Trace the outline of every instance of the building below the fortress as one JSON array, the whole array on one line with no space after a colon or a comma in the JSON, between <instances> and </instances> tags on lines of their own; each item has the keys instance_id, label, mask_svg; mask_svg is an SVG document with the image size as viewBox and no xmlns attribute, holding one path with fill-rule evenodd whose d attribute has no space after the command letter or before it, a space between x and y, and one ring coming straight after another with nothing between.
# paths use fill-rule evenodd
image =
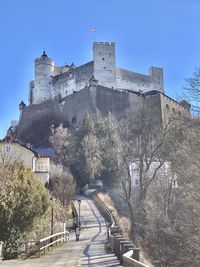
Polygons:
<instances>
[{"instance_id":1,"label":"building below the fortress","mask_svg":"<svg viewBox=\"0 0 200 267\"><path fill-rule=\"evenodd\" d=\"M62 123L65 126L70 126L75 128L80 126L86 112L93 113L98 109L104 116L111 112L119 118L128 108L136 112L140 109L142 105L147 104L151 107L156 107L156 115L160 124L164 122L171 113L176 113L180 115L187 113L189 107L186 102L179 103L164 94L163 75L163 69L155 67L150 67L148 75L138 73L116 67L115 48L115 43L103 42L93 43L93 60L83 65L77 67L73 64L60 67L55 66L53 60L48 57L45 50L40 58L35 59L35 75L34 80L30 82L29 95L29 104L26 106L22 101L19 106L20 110L19 123L15 132L16 139L24 143L31 143L34 147L48 139L51 125L57 126ZM12 133L13 128L11 126L9 134Z\"/></svg>"}]
</instances>

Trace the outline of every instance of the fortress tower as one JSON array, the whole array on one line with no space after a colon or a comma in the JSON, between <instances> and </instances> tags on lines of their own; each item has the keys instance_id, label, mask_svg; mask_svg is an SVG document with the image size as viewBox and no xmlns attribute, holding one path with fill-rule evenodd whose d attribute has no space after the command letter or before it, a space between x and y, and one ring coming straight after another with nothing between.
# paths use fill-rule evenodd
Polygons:
<instances>
[{"instance_id":1,"label":"fortress tower","mask_svg":"<svg viewBox=\"0 0 200 267\"><path fill-rule=\"evenodd\" d=\"M119 91L129 90L135 92L147 92L153 90L164 92L163 75L163 68L150 67L148 75L139 73L125 69L116 66L115 49L115 43L111 42L93 42L93 60L80 66L75 66L74 64L61 66L54 66L53 60L47 56L46 52L44 51L41 57L35 59L35 78L30 82L29 95L29 105L40 104L48 100L53 100L56 98L63 99L70 95L83 89L89 84L92 77L95 79L98 85Z\"/></svg>"},{"instance_id":2,"label":"fortress tower","mask_svg":"<svg viewBox=\"0 0 200 267\"><path fill-rule=\"evenodd\" d=\"M150 67L149 70L149 74L154 80L158 87L157 90L162 92L163 90L164 92L163 87L164 80L163 77L163 69L158 67Z\"/></svg>"},{"instance_id":3,"label":"fortress tower","mask_svg":"<svg viewBox=\"0 0 200 267\"><path fill-rule=\"evenodd\" d=\"M115 43L111 42L94 42L93 47L93 51L94 71L94 76L99 82L99 84L109 88L116 88L116 73L115 52Z\"/></svg>"},{"instance_id":4,"label":"fortress tower","mask_svg":"<svg viewBox=\"0 0 200 267\"><path fill-rule=\"evenodd\" d=\"M51 99L52 93L52 74L54 70L54 63L52 59L50 59L44 51L41 57L35 59L35 80L30 82L30 92L29 94L30 104L38 104L47 100Z\"/></svg>"}]
</instances>

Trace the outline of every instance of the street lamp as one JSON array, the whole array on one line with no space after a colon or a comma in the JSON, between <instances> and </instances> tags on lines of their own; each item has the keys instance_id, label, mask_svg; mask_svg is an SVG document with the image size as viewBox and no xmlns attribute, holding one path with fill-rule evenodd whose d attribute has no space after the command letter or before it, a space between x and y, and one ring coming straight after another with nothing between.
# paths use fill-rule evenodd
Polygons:
<instances>
[{"instance_id":1,"label":"street lamp","mask_svg":"<svg viewBox=\"0 0 200 267\"><path fill-rule=\"evenodd\" d=\"M79 199L78 201L79 209L78 222L78 223L79 229L81 225L80 220L80 210L81 200Z\"/></svg>"},{"instance_id":2,"label":"street lamp","mask_svg":"<svg viewBox=\"0 0 200 267\"><path fill-rule=\"evenodd\" d=\"M52 201L51 216L51 235L55 234L54 233L54 197L53 196L49 199ZM54 242L53 241L53 238L50 238L50 243Z\"/></svg>"},{"instance_id":3,"label":"street lamp","mask_svg":"<svg viewBox=\"0 0 200 267\"><path fill-rule=\"evenodd\" d=\"M51 235L55 234L54 233L54 197L51 197L52 204L51 215Z\"/></svg>"}]
</instances>

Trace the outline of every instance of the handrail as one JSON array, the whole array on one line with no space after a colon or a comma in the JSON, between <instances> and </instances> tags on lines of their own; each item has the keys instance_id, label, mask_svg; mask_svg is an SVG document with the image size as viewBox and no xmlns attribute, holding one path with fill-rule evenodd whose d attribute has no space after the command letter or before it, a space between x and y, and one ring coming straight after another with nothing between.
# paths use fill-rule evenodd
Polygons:
<instances>
[{"instance_id":1,"label":"handrail","mask_svg":"<svg viewBox=\"0 0 200 267\"><path fill-rule=\"evenodd\" d=\"M54 244L58 244L59 242L61 243L69 241L69 232L67 231L64 232L62 232L56 233L47 237L43 238L39 240L29 240L21 241L21 245L24 245L24 249L18 252L23 253L24 253L27 255L29 255L34 254L39 252L39 257L42 250L43 252L43 249L45 254L45 249L48 248Z\"/></svg>"},{"instance_id":2,"label":"handrail","mask_svg":"<svg viewBox=\"0 0 200 267\"><path fill-rule=\"evenodd\" d=\"M69 235L69 232L67 231L63 232L56 233L47 237L41 239L38 241L42 242L52 238L60 235L67 234L68 233Z\"/></svg>"},{"instance_id":3,"label":"handrail","mask_svg":"<svg viewBox=\"0 0 200 267\"><path fill-rule=\"evenodd\" d=\"M138 247L137 248L130 239L125 238L122 231L119 226L117 220L113 215L105 204L101 201L97 195L96 195L94 196L93 197L94 201L96 201L98 205L101 205L101 207L110 217L112 221L112 224L108 230L108 240L110 241L111 245L112 252L114 252L116 256L120 259L120 263L124 265L122 266L129 267L148 267L147 265L143 265L139 260L139 251L140 251Z\"/></svg>"},{"instance_id":4,"label":"handrail","mask_svg":"<svg viewBox=\"0 0 200 267\"><path fill-rule=\"evenodd\" d=\"M105 204L101 201L97 195L94 196L94 197L98 203L99 204L101 205L103 209L110 217L111 224L111 228L118 226L117 220L116 219L113 215L112 213Z\"/></svg>"}]
</instances>

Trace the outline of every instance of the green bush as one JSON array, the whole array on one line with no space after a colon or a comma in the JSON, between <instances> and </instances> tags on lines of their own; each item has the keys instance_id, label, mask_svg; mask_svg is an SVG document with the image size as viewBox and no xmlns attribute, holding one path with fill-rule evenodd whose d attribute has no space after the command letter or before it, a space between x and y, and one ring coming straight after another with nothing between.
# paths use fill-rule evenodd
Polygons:
<instances>
[{"instance_id":1,"label":"green bush","mask_svg":"<svg viewBox=\"0 0 200 267\"><path fill-rule=\"evenodd\" d=\"M21 163L11 164L5 163L0 165L0 184L1 188L0 197L0 240L4 242L4 256L6 259L15 257L18 244L19 240L25 232L30 231L33 225L35 220L43 216L47 210L50 204L50 196L48 192L43 185L37 178L31 170L24 167Z\"/></svg>"}]
</instances>

